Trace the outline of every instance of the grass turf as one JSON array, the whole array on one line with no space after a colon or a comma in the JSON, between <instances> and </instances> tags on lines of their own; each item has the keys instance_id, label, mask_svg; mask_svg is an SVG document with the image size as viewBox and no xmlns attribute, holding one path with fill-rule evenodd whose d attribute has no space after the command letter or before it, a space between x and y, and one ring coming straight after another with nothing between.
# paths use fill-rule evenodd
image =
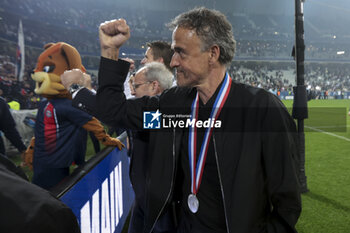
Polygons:
<instances>
[{"instance_id":1,"label":"grass turf","mask_svg":"<svg viewBox=\"0 0 350 233\"><path fill-rule=\"evenodd\" d=\"M297 229L299 233L350 233L350 136L349 127L350 119L348 115L345 120L341 122L347 125L342 129L327 129L321 128L322 131L316 132L313 130L308 130L305 134L305 143L306 147L305 152L305 168L309 192L302 195L302 213L297 224ZM330 111L331 108L346 108L345 113L347 115L350 100L314 100L307 103L311 112L313 108L326 108ZM292 101L284 101L285 105L290 108ZM307 120L304 125L307 126Z\"/></svg>"}]
</instances>

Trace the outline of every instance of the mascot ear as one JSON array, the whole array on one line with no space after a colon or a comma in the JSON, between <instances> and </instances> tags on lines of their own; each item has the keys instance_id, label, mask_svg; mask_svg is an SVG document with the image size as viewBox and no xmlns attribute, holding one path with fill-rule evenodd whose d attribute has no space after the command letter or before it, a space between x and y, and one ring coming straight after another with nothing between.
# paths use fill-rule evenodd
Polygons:
<instances>
[{"instance_id":1,"label":"mascot ear","mask_svg":"<svg viewBox=\"0 0 350 233\"><path fill-rule=\"evenodd\" d=\"M66 60L69 67L69 69L73 69L78 68L76 69L81 69L82 65L82 63L80 55L78 51L72 46L68 44L64 43L62 43L61 48L62 53Z\"/></svg>"},{"instance_id":2,"label":"mascot ear","mask_svg":"<svg viewBox=\"0 0 350 233\"><path fill-rule=\"evenodd\" d=\"M54 43L48 43L44 45L44 50L45 50L54 45Z\"/></svg>"},{"instance_id":3,"label":"mascot ear","mask_svg":"<svg viewBox=\"0 0 350 233\"><path fill-rule=\"evenodd\" d=\"M86 69L82 64L81 68L80 68L83 73L86 73Z\"/></svg>"}]
</instances>

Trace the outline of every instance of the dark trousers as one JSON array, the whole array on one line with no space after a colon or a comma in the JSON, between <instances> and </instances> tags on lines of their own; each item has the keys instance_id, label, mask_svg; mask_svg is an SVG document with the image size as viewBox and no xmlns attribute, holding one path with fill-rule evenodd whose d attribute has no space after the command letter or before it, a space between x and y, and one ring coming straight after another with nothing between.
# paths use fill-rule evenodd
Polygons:
<instances>
[{"instance_id":1,"label":"dark trousers","mask_svg":"<svg viewBox=\"0 0 350 233\"><path fill-rule=\"evenodd\" d=\"M133 204L128 233L138 233L143 232L144 224L144 212L142 208L137 202L136 199ZM152 232L153 233L175 233L176 231L173 221L172 216L169 211L164 214L164 215L159 218Z\"/></svg>"},{"instance_id":2,"label":"dark trousers","mask_svg":"<svg viewBox=\"0 0 350 233\"><path fill-rule=\"evenodd\" d=\"M132 209L129 226L128 231L128 233L136 233L143 232L144 224L144 213L140 205L135 200L133 203Z\"/></svg>"},{"instance_id":3,"label":"dark trousers","mask_svg":"<svg viewBox=\"0 0 350 233\"><path fill-rule=\"evenodd\" d=\"M34 166L32 183L37 185L47 190L51 189L66 177L69 175L69 167L61 168L35 168Z\"/></svg>"}]
</instances>

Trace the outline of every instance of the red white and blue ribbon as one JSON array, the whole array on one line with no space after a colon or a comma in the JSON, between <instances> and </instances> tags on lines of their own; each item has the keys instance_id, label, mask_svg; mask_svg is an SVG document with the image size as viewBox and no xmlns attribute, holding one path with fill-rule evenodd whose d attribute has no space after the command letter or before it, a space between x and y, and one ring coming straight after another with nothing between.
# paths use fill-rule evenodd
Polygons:
<instances>
[{"instance_id":1,"label":"red white and blue ribbon","mask_svg":"<svg viewBox=\"0 0 350 233\"><path fill-rule=\"evenodd\" d=\"M206 129L198 159L197 164L196 163L197 131L195 123L193 128L190 125L189 134L189 159L191 175L191 192L196 195L200 186L208 149L210 139L213 129L212 127L209 127ZM215 122L220 114L221 110L225 103L229 93L231 87L232 81L227 72L225 75L224 81L214 103L210 116L210 122L214 121ZM191 123L194 118L196 122L198 119L198 112L199 96L197 91L196 96L192 104L191 111ZM208 125L212 125L212 122Z\"/></svg>"}]
</instances>

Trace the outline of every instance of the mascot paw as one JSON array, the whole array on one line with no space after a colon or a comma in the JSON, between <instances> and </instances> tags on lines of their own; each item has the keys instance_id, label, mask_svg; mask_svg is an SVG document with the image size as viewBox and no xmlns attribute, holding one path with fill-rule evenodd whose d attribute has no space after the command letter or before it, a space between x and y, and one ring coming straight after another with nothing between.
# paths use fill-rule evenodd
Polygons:
<instances>
[{"instance_id":1,"label":"mascot paw","mask_svg":"<svg viewBox=\"0 0 350 233\"><path fill-rule=\"evenodd\" d=\"M31 170L33 170L33 158L34 150L31 146L29 147L28 147L26 151L24 153L24 162L21 163L21 166L24 167L26 166L27 167Z\"/></svg>"},{"instance_id":2,"label":"mascot paw","mask_svg":"<svg viewBox=\"0 0 350 233\"><path fill-rule=\"evenodd\" d=\"M114 146L118 147L119 150L123 150L121 149L125 147L125 146L120 140L115 138L110 137L106 137L102 140L102 144L106 146Z\"/></svg>"}]
</instances>

